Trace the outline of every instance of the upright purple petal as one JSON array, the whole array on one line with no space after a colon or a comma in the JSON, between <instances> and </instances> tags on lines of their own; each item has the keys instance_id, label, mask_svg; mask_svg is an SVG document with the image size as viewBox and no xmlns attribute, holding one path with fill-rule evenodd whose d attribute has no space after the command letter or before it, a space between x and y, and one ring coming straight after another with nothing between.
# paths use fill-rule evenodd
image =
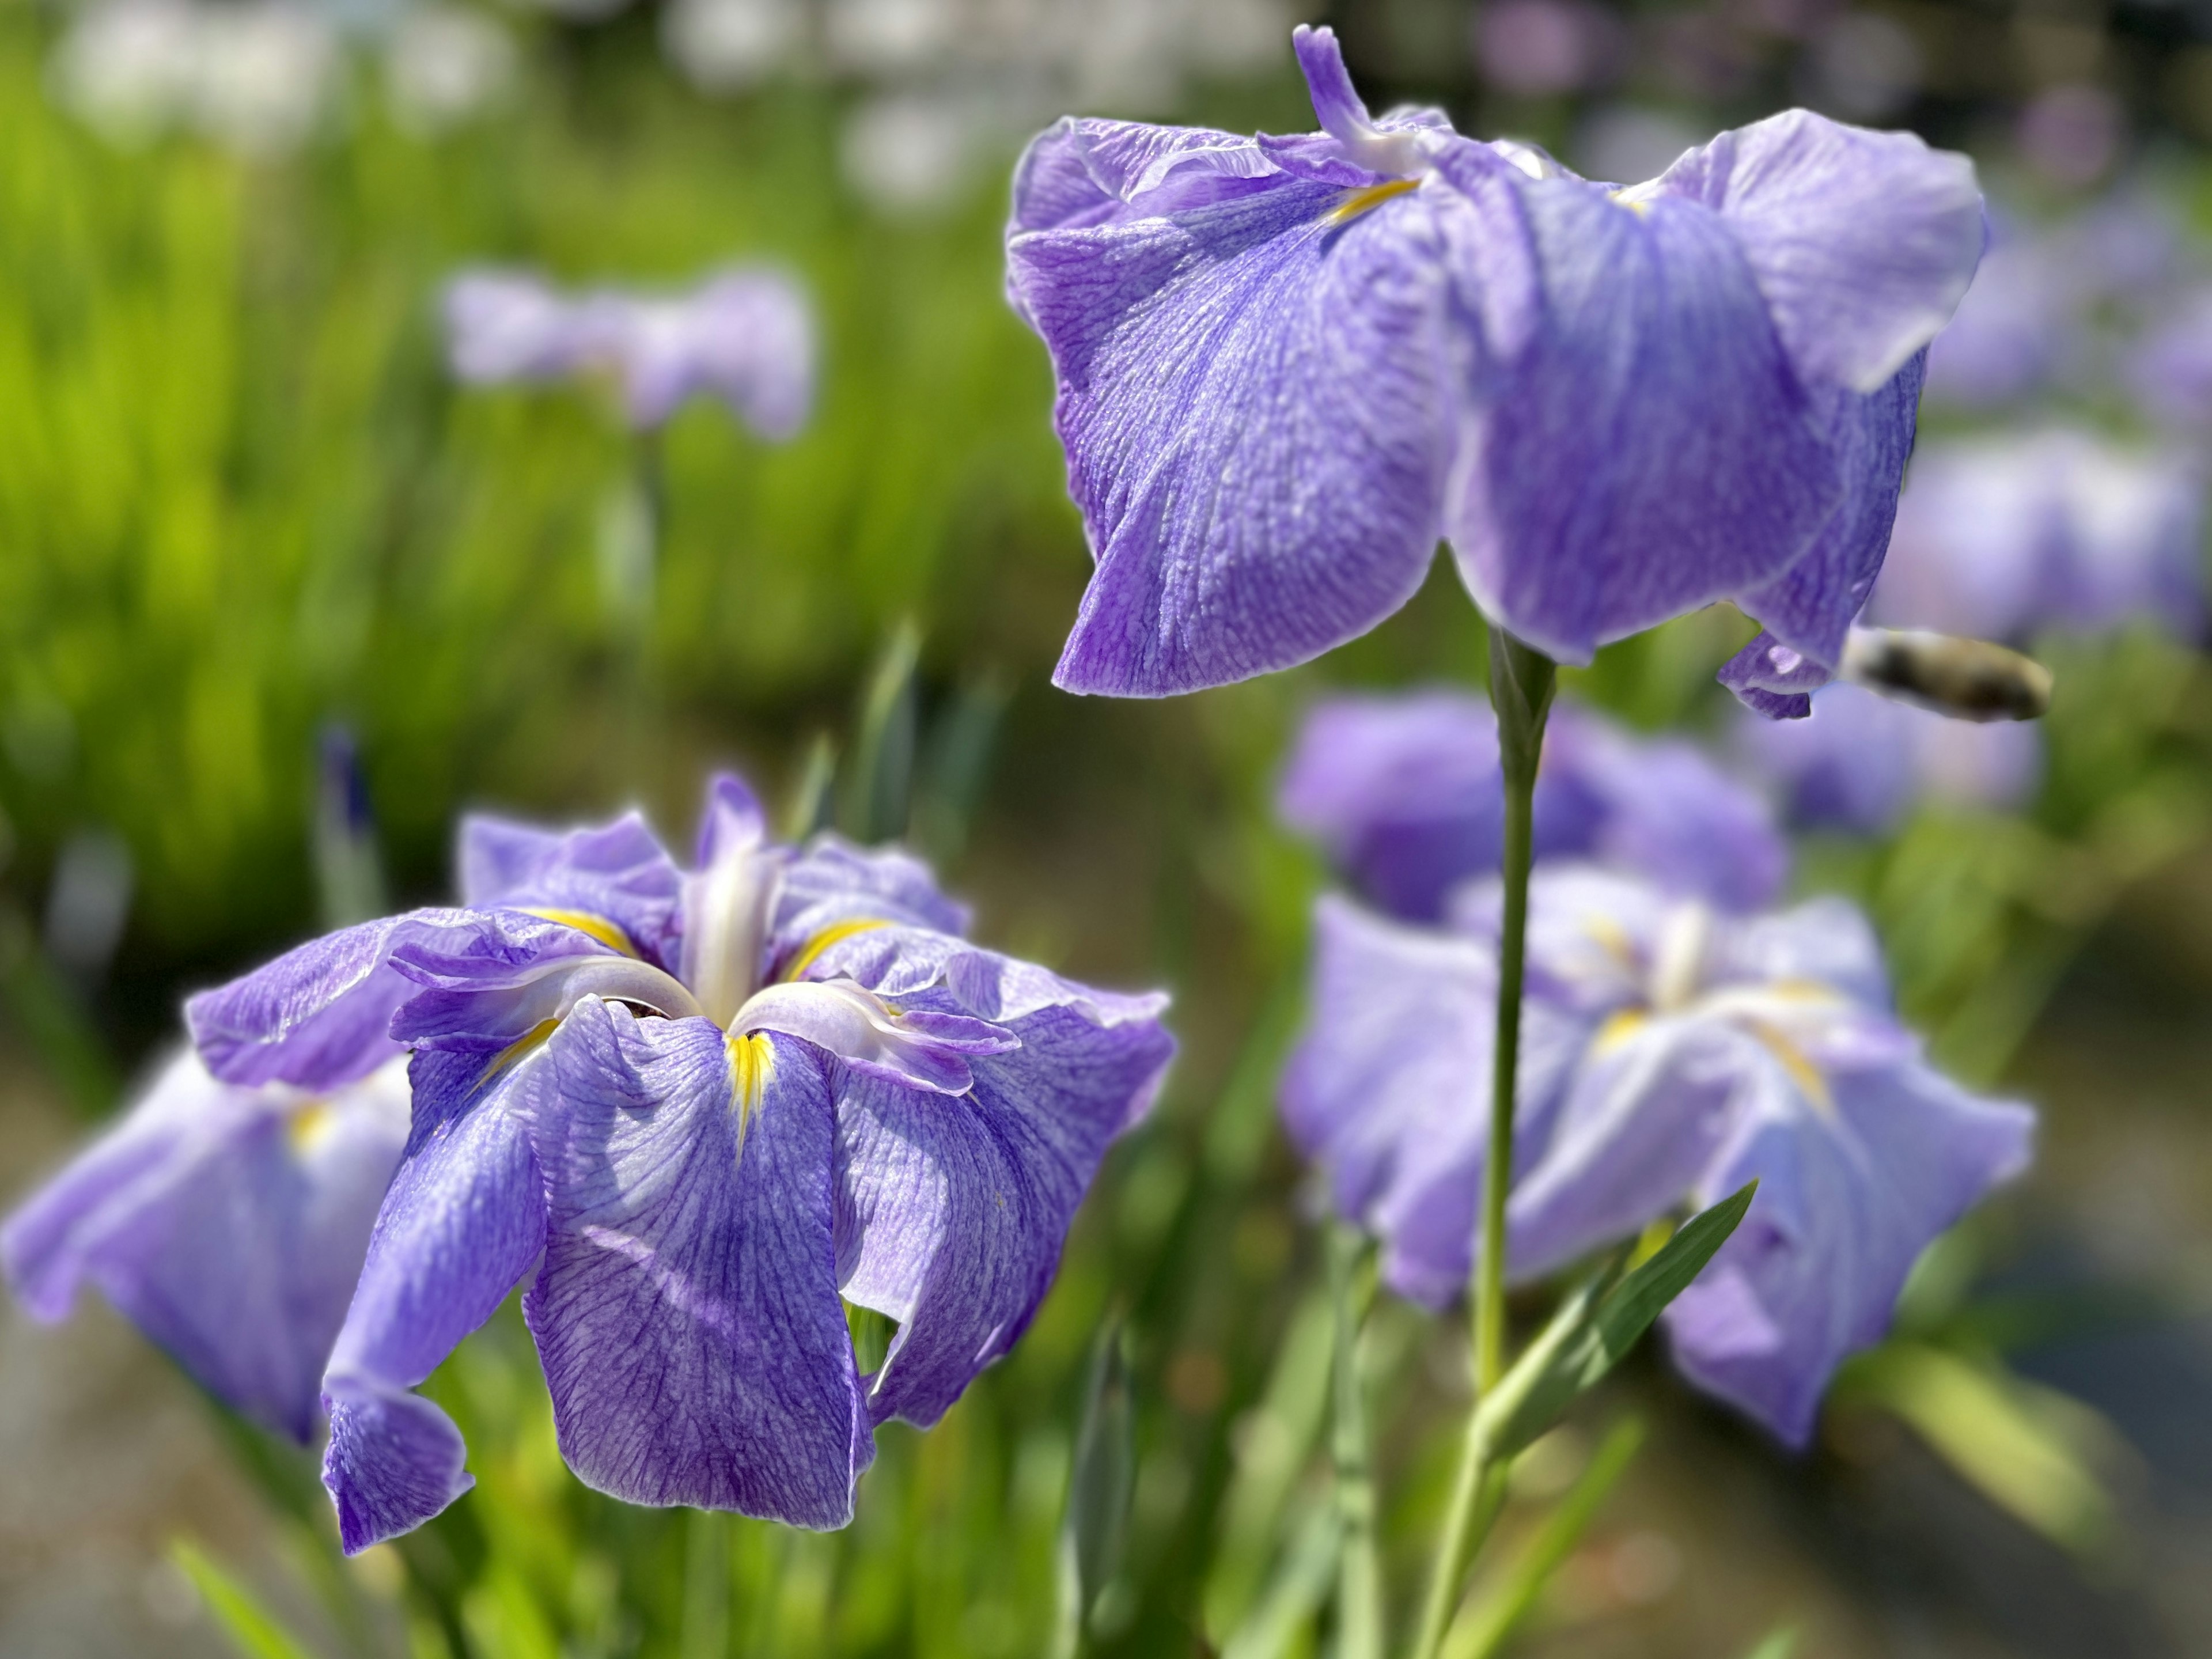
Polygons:
<instances>
[{"instance_id":1,"label":"upright purple petal","mask_svg":"<svg viewBox=\"0 0 2212 1659\"><path fill-rule=\"evenodd\" d=\"M281 1082L311 1090L335 1087L366 1075L404 1052L386 1034L392 1013L416 988L390 962L396 948L473 924L469 911L424 909L349 927L299 946L254 972L187 1000L185 1016L194 1042L211 1073L226 1082L241 1085Z\"/></svg>"},{"instance_id":2,"label":"upright purple petal","mask_svg":"<svg viewBox=\"0 0 2212 1659\"><path fill-rule=\"evenodd\" d=\"M189 1050L174 1060L131 1112L18 1210L0 1231L0 1264L34 1316L54 1322L66 1316L78 1284L87 1279L212 1393L246 1414L305 1443L316 1429L319 1379L362 1264L374 1218L408 1132L408 1091L399 1068L392 1067L319 1099L276 1086L246 1091L216 1082Z\"/></svg>"},{"instance_id":3,"label":"upright purple petal","mask_svg":"<svg viewBox=\"0 0 2212 1659\"><path fill-rule=\"evenodd\" d=\"M1054 679L1069 690L1147 696L1171 694L1293 665L1367 629L1406 602L1424 576L1436 543L1443 464L1442 293L1437 232L1418 192L1352 212L1342 188L1284 178L1265 190L1178 213L1089 228L1018 232L1009 241L1010 283L1019 306L1051 349L1059 385L1056 421L1097 568Z\"/></svg>"},{"instance_id":4,"label":"upright purple petal","mask_svg":"<svg viewBox=\"0 0 2212 1659\"><path fill-rule=\"evenodd\" d=\"M873 1455L872 1429L837 1291L831 1099L818 1057L804 1044L776 1035L732 1043L708 1020L638 1020L621 1006L592 1001L579 1007L552 1040L562 1090L560 1111L540 1114L534 1128L550 1207L544 1267L524 1303L551 1391L562 1455L586 1484L634 1503L724 1509L822 1529L850 1520L854 1480Z\"/></svg>"},{"instance_id":5,"label":"upright purple petal","mask_svg":"<svg viewBox=\"0 0 2212 1659\"><path fill-rule=\"evenodd\" d=\"M379 1214L365 1264L323 1382L331 1426L322 1477L337 1507L343 1543L349 1554L415 1528L471 1487L460 1434L439 1408L413 1393L462 1339L483 1323L528 1272L545 1245L544 1199L526 1120L553 1096L553 1070L542 1051L488 1079L477 1056L422 1052L410 1064L416 1119L404 1160Z\"/></svg>"},{"instance_id":6,"label":"upright purple petal","mask_svg":"<svg viewBox=\"0 0 2212 1659\"><path fill-rule=\"evenodd\" d=\"M1665 1323L1676 1364L1701 1387L1740 1407L1793 1446L1809 1439L1820 1397L1840 1361L1882 1336L1911 1265L1923 1248L1995 1186L2027 1166L2033 1119L2025 1107L1972 1097L1916 1060L1866 1067L1836 1067L1826 1073L1830 1099L1812 1109L1778 1099L1754 1113L1698 1188L1697 1202L1711 1203L1755 1176L1762 1183L1748 1215L1703 1274L1667 1311Z\"/></svg>"},{"instance_id":7,"label":"upright purple petal","mask_svg":"<svg viewBox=\"0 0 2212 1659\"><path fill-rule=\"evenodd\" d=\"M465 905L550 910L611 923L624 945L647 960L672 971L678 959L683 875L640 814L632 812L604 825L555 832L477 814L462 822L459 860L462 903Z\"/></svg>"},{"instance_id":8,"label":"upright purple petal","mask_svg":"<svg viewBox=\"0 0 2212 1659\"><path fill-rule=\"evenodd\" d=\"M1725 133L1681 157L1652 185L1629 194L1637 201L1675 195L1698 201L1720 215L1744 252L1799 376L1868 395L1884 386L1950 319L1972 278L1985 242L1984 212L1971 160L1954 153L1931 150L1917 136L1843 125L1800 109Z\"/></svg>"}]
</instances>

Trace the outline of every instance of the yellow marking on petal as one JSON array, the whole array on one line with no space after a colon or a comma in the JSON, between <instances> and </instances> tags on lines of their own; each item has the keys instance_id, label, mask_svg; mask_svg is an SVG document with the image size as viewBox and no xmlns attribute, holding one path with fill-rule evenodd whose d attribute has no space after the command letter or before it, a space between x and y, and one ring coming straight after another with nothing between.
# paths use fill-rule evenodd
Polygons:
<instances>
[{"instance_id":1,"label":"yellow marking on petal","mask_svg":"<svg viewBox=\"0 0 2212 1659\"><path fill-rule=\"evenodd\" d=\"M1639 1030L1650 1021L1649 1012L1640 1008L1625 1008L1617 1011L1607 1018L1592 1040L1592 1053L1601 1056L1612 1051L1628 1041Z\"/></svg>"},{"instance_id":2,"label":"yellow marking on petal","mask_svg":"<svg viewBox=\"0 0 2212 1659\"><path fill-rule=\"evenodd\" d=\"M522 913L578 930L626 956L637 959L641 955L625 932L616 921L595 913L558 908L524 907Z\"/></svg>"},{"instance_id":3,"label":"yellow marking on petal","mask_svg":"<svg viewBox=\"0 0 2212 1659\"><path fill-rule=\"evenodd\" d=\"M732 1034L725 1039L731 1068L734 1107L738 1117L740 1142L750 1117L758 1106L775 1060L771 1044L765 1033L744 1035Z\"/></svg>"},{"instance_id":4,"label":"yellow marking on petal","mask_svg":"<svg viewBox=\"0 0 2212 1659\"><path fill-rule=\"evenodd\" d=\"M477 1086L480 1087L501 1072L548 1040L562 1022L556 1017L542 1020L494 1057L477 1080Z\"/></svg>"},{"instance_id":5,"label":"yellow marking on petal","mask_svg":"<svg viewBox=\"0 0 2212 1659\"><path fill-rule=\"evenodd\" d=\"M1783 1031L1770 1024L1755 1019L1746 1022L1750 1032L1766 1048L1816 1110L1829 1118L1834 1115L1834 1102L1826 1079L1811 1060Z\"/></svg>"},{"instance_id":6,"label":"yellow marking on petal","mask_svg":"<svg viewBox=\"0 0 2212 1659\"><path fill-rule=\"evenodd\" d=\"M1606 953L1622 967L1632 973L1638 972L1638 965L1634 943L1624 927L1611 917L1600 915L1592 916L1587 923L1587 932Z\"/></svg>"},{"instance_id":7,"label":"yellow marking on petal","mask_svg":"<svg viewBox=\"0 0 2212 1659\"><path fill-rule=\"evenodd\" d=\"M295 1156L305 1157L335 1127L335 1114L325 1101L319 1098L305 1103L292 1112L285 1125L287 1139L291 1151Z\"/></svg>"},{"instance_id":8,"label":"yellow marking on petal","mask_svg":"<svg viewBox=\"0 0 2212 1659\"><path fill-rule=\"evenodd\" d=\"M1376 185L1349 191L1327 216L1327 223L1343 224L1392 198L1416 189L1420 182L1415 179L1396 179Z\"/></svg>"},{"instance_id":9,"label":"yellow marking on petal","mask_svg":"<svg viewBox=\"0 0 2212 1659\"><path fill-rule=\"evenodd\" d=\"M787 981L794 981L833 946L858 934L890 925L884 919L862 917L838 922L823 929L807 941L793 959L781 977Z\"/></svg>"}]
</instances>

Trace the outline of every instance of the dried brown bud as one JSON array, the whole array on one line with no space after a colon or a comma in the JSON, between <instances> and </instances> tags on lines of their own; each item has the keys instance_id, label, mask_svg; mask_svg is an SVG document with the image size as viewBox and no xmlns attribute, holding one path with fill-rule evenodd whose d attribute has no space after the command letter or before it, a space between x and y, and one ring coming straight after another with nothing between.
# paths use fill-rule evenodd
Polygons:
<instances>
[{"instance_id":1,"label":"dried brown bud","mask_svg":"<svg viewBox=\"0 0 2212 1659\"><path fill-rule=\"evenodd\" d=\"M1982 722L2037 719L2048 711L2054 682L2049 670L2024 654L1988 641L1929 631L1854 628L1847 640L1841 665L1841 677L1885 696L1953 718Z\"/></svg>"}]
</instances>

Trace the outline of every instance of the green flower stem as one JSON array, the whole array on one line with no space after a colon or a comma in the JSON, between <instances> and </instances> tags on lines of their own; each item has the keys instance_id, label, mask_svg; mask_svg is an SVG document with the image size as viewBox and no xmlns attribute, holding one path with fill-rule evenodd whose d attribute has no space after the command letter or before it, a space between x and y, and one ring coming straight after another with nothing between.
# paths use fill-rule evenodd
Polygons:
<instances>
[{"instance_id":1,"label":"green flower stem","mask_svg":"<svg viewBox=\"0 0 2212 1659\"><path fill-rule=\"evenodd\" d=\"M1505 1371L1504 1319L1505 1206L1510 1187L1529 879L1533 859L1533 802L1543 733L1555 684L1556 664L1494 625L1490 631L1490 681L1498 727L1504 806L1503 860L1504 893L1489 1137L1480 1216L1480 1237L1472 1290L1473 1346L1477 1404L1493 1389ZM1471 1411L1468 1431L1432 1566L1412 1659L1435 1659L1457 1600L1460 1587L1502 1492L1504 1469L1490 1468Z\"/></svg>"},{"instance_id":2,"label":"green flower stem","mask_svg":"<svg viewBox=\"0 0 2212 1659\"><path fill-rule=\"evenodd\" d=\"M1386 1638L1381 1571L1375 1533L1376 1504L1364 1392L1359 1375L1357 1349L1360 1316L1358 1278L1363 1244L1357 1231L1340 1219L1330 1222L1326 1242L1329 1283L1334 1317L1332 1449L1336 1485L1336 1504L1342 1527L1337 1597L1338 1659L1383 1659Z\"/></svg>"}]
</instances>

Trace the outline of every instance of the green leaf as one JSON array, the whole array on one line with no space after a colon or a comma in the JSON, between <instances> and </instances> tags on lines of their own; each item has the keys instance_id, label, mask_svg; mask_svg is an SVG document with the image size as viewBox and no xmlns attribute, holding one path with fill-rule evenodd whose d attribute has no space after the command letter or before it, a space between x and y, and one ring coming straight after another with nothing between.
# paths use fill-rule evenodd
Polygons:
<instances>
[{"instance_id":1,"label":"green leaf","mask_svg":"<svg viewBox=\"0 0 2212 1659\"><path fill-rule=\"evenodd\" d=\"M170 1544L170 1559L191 1580L216 1621L246 1659L313 1659L310 1650L289 1634L253 1594L189 1539L178 1538Z\"/></svg>"},{"instance_id":2,"label":"green leaf","mask_svg":"<svg viewBox=\"0 0 2212 1659\"><path fill-rule=\"evenodd\" d=\"M1489 1456L1509 1460L1554 1425L1577 1397L1600 1380L1633 1346L1668 1304L1689 1285L1741 1220L1757 1188L1755 1181L1691 1219L1647 1261L1616 1280L1617 1267L1602 1272L1569 1298L1547 1329L1478 1410L1475 1431L1486 1440Z\"/></svg>"},{"instance_id":3,"label":"green leaf","mask_svg":"<svg viewBox=\"0 0 2212 1659\"><path fill-rule=\"evenodd\" d=\"M840 827L853 838L867 844L896 838L905 834L909 820L917 721L915 677L921 640L920 630L909 621L901 623L891 633L863 690L856 716L849 765L844 781Z\"/></svg>"},{"instance_id":4,"label":"green leaf","mask_svg":"<svg viewBox=\"0 0 2212 1659\"><path fill-rule=\"evenodd\" d=\"M1119 1574L1126 1540L1133 1476L1133 1401L1124 1328L1118 1316L1109 1318L1096 1345L1084 1415L1078 1434L1060 1540L1061 1564L1060 1652L1069 1655L1079 1650L1081 1635L1105 1590Z\"/></svg>"},{"instance_id":5,"label":"green leaf","mask_svg":"<svg viewBox=\"0 0 2212 1659\"><path fill-rule=\"evenodd\" d=\"M1746 1656L1746 1659L1790 1659L1798 1645L1798 1631L1795 1626L1785 1624L1771 1631Z\"/></svg>"}]
</instances>

